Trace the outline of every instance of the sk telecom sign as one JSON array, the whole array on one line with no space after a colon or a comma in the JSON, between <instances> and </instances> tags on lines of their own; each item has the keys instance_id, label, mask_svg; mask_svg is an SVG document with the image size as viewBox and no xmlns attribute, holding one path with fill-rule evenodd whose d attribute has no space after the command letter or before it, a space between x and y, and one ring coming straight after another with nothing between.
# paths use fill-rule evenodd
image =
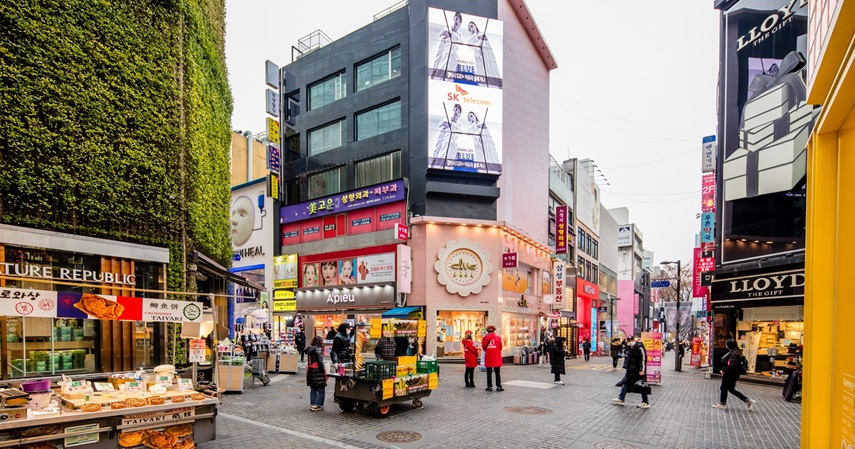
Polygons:
<instances>
[{"instance_id":1,"label":"sk telecom sign","mask_svg":"<svg viewBox=\"0 0 855 449\"><path fill-rule=\"evenodd\" d=\"M567 251L567 206L564 205L556 207L556 254L565 254Z\"/></svg>"}]
</instances>

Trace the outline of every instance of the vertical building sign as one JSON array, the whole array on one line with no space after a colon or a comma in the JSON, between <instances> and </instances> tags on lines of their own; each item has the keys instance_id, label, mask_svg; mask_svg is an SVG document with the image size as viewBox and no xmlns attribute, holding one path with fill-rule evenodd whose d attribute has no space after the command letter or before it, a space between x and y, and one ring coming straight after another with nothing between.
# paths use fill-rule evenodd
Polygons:
<instances>
[{"instance_id":1,"label":"vertical building sign","mask_svg":"<svg viewBox=\"0 0 855 449\"><path fill-rule=\"evenodd\" d=\"M713 172L715 169L717 147L716 144L716 136L707 136L702 139L702 173L708 173Z\"/></svg>"},{"instance_id":2,"label":"vertical building sign","mask_svg":"<svg viewBox=\"0 0 855 449\"><path fill-rule=\"evenodd\" d=\"M701 212L715 212L716 208L715 206L716 198L716 182L714 173L711 173L702 175L702 199Z\"/></svg>"},{"instance_id":3,"label":"vertical building sign","mask_svg":"<svg viewBox=\"0 0 855 449\"><path fill-rule=\"evenodd\" d=\"M428 167L434 169L500 175L502 170L503 36L503 21L429 7L428 16Z\"/></svg>"},{"instance_id":4,"label":"vertical building sign","mask_svg":"<svg viewBox=\"0 0 855 449\"><path fill-rule=\"evenodd\" d=\"M565 293L565 286L566 269L564 261L557 259L553 261L553 272L552 277L554 281L553 285L554 295L554 303L562 307L565 301L564 295Z\"/></svg>"},{"instance_id":5,"label":"vertical building sign","mask_svg":"<svg viewBox=\"0 0 855 449\"><path fill-rule=\"evenodd\" d=\"M411 293L412 273L412 266L411 247L402 244L398 244L396 253L398 265L397 276L397 282L398 292L407 294Z\"/></svg>"},{"instance_id":6,"label":"vertical building sign","mask_svg":"<svg viewBox=\"0 0 855 449\"><path fill-rule=\"evenodd\" d=\"M700 244L714 242L715 224L715 214L712 212L703 212L701 215L701 225Z\"/></svg>"},{"instance_id":7,"label":"vertical building sign","mask_svg":"<svg viewBox=\"0 0 855 449\"><path fill-rule=\"evenodd\" d=\"M567 251L567 205L556 206L556 254L565 254Z\"/></svg>"},{"instance_id":8,"label":"vertical building sign","mask_svg":"<svg viewBox=\"0 0 855 449\"><path fill-rule=\"evenodd\" d=\"M704 253L702 248L694 248L693 253L693 279L692 296L695 298L705 298L709 288L701 285L701 275L705 272L713 271L715 267L714 257L704 257Z\"/></svg>"}]
</instances>

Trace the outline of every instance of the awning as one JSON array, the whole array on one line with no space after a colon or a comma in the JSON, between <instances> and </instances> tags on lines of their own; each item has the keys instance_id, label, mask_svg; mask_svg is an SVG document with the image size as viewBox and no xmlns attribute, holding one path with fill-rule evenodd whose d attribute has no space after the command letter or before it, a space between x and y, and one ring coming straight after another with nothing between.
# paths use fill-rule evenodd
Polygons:
<instances>
[{"instance_id":1,"label":"awning","mask_svg":"<svg viewBox=\"0 0 855 449\"><path fill-rule=\"evenodd\" d=\"M231 282L260 291L267 291L264 287L241 276L235 273L233 273L206 255L198 251L193 252L199 267L204 269L209 272L225 279L230 282Z\"/></svg>"},{"instance_id":2,"label":"awning","mask_svg":"<svg viewBox=\"0 0 855 449\"><path fill-rule=\"evenodd\" d=\"M409 314L420 310L420 307L399 307L387 311L382 314L382 318L407 318Z\"/></svg>"}]
</instances>

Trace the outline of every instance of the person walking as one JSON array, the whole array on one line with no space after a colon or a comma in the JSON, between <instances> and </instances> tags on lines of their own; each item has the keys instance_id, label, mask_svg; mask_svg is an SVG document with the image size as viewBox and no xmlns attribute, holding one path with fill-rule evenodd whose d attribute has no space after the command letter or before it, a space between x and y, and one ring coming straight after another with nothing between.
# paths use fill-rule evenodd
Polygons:
<instances>
[{"instance_id":1,"label":"person walking","mask_svg":"<svg viewBox=\"0 0 855 449\"><path fill-rule=\"evenodd\" d=\"M586 338L583 343L582 346L585 361L589 361L590 358L591 346L590 340Z\"/></svg>"},{"instance_id":2,"label":"person walking","mask_svg":"<svg viewBox=\"0 0 855 449\"><path fill-rule=\"evenodd\" d=\"M612 400L613 404L619 406L624 406L627 392L640 380L646 380L646 352L642 343L635 340L635 336L629 335L626 340L627 351L626 358L623 365L626 370L625 377L617 384L622 387L618 398ZM647 393L641 393L642 397L642 402L636 406L639 408L646 409L650 408Z\"/></svg>"},{"instance_id":3,"label":"person walking","mask_svg":"<svg viewBox=\"0 0 855 449\"><path fill-rule=\"evenodd\" d=\"M621 342L620 338L616 337L612 339L610 346L610 354L613 360L613 366L612 371L616 370L618 362L623 352L623 345Z\"/></svg>"},{"instance_id":4,"label":"person walking","mask_svg":"<svg viewBox=\"0 0 855 449\"><path fill-rule=\"evenodd\" d=\"M746 404L746 408L750 411L755 401L748 398L742 393L735 389L738 379L743 372L743 368L747 365L747 361L743 366L742 362L743 356L734 339L728 339L725 344L729 351L721 360L722 371L722 380L720 388L720 402L713 405L714 408L723 409L727 409L727 402L728 392L734 395Z\"/></svg>"},{"instance_id":5,"label":"person walking","mask_svg":"<svg viewBox=\"0 0 855 449\"><path fill-rule=\"evenodd\" d=\"M551 371L554 375L554 383L558 385L564 385L564 383L561 379L561 374L566 374L565 369L565 363L566 353L564 344L566 340L565 337L558 336L551 348L550 358L551 364Z\"/></svg>"},{"instance_id":6,"label":"person walking","mask_svg":"<svg viewBox=\"0 0 855 449\"><path fill-rule=\"evenodd\" d=\"M487 333L482 340L482 348L484 352L484 356L485 366L487 370L487 386L486 391L493 391L492 384L492 376L495 371L496 389L497 392L504 391L501 384L501 380L500 369L502 365L502 342L501 337L495 334L495 326L489 324L486 329Z\"/></svg>"},{"instance_id":7,"label":"person walking","mask_svg":"<svg viewBox=\"0 0 855 449\"><path fill-rule=\"evenodd\" d=\"M304 351L308 358L306 374L307 384L310 388L310 411L322 411L325 399L326 375L323 359L323 339L319 336L315 336L311 342L310 346L305 349Z\"/></svg>"},{"instance_id":8,"label":"person walking","mask_svg":"<svg viewBox=\"0 0 855 449\"><path fill-rule=\"evenodd\" d=\"M300 361L303 362L304 360L304 351L306 347L306 337L304 332L302 328L298 328L297 332L295 335L295 345L297 349L300 354Z\"/></svg>"},{"instance_id":9,"label":"person walking","mask_svg":"<svg viewBox=\"0 0 855 449\"><path fill-rule=\"evenodd\" d=\"M465 375L464 373L465 388L475 388L474 379L474 370L478 363L479 350L478 349L473 342L472 331L467 330L462 341L464 349Z\"/></svg>"}]
</instances>

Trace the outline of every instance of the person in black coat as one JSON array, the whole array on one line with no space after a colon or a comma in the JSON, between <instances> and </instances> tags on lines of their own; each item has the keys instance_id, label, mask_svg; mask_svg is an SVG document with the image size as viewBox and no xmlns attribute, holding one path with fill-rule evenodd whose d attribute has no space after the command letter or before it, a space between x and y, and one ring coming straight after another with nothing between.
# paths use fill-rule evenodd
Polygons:
<instances>
[{"instance_id":1,"label":"person in black coat","mask_svg":"<svg viewBox=\"0 0 855 449\"><path fill-rule=\"evenodd\" d=\"M590 340L586 338L583 343L582 345L584 356L584 360L586 361L590 361L591 345Z\"/></svg>"},{"instance_id":2,"label":"person in black coat","mask_svg":"<svg viewBox=\"0 0 855 449\"><path fill-rule=\"evenodd\" d=\"M626 338L627 344L627 352L623 367L627 370L624 377L617 385L622 387L618 398L612 400L614 405L625 406L625 399L626 395L638 380L646 380L646 352L642 343L636 340L634 336L631 335ZM645 393L641 393L643 402L636 407L645 409L649 408L648 395Z\"/></svg>"},{"instance_id":3,"label":"person in black coat","mask_svg":"<svg viewBox=\"0 0 855 449\"><path fill-rule=\"evenodd\" d=\"M565 351L564 344L566 340L565 337L557 337L551 347L550 355L551 371L554 375L554 383L560 385L564 385L564 381L561 381L560 376L565 373Z\"/></svg>"},{"instance_id":4,"label":"person in black coat","mask_svg":"<svg viewBox=\"0 0 855 449\"><path fill-rule=\"evenodd\" d=\"M745 403L748 410L751 410L755 401L748 398L743 394L735 389L736 384L741 374L739 366L742 356L735 339L728 339L725 344L729 351L721 360L721 364L722 380L720 388L720 403L714 404L713 408L727 409L726 403L729 392L734 395Z\"/></svg>"},{"instance_id":5,"label":"person in black coat","mask_svg":"<svg viewBox=\"0 0 855 449\"><path fill-rule=\"evenodd\" d=\"M300 354L301 359L300 362L304 361L304 351L306 347L306 336L302 328L298 328L298 330L295 335L295 344L296 348Z\"/></svg>"},{"instance_id":6,"label":"person in black coat","mask_svg":"<svg viewBox=\"0 0 855 449\"><path fill-rule=\"evenodd\" d=\"M623 345L618 337L612 339L610 347L610 354L613 360L613 366L612 371L615 371L618 363L618 361L623 354Z\"/></svg>"},{"instance_id":7,"label":"person in black coat","mask_svg":"<svg viewBox=\"0 0 855 449\"><path fill-rule=\"evenodd\" d=\"M333 363L338 363L342 364L347 363L351 363L353 355L350 344L350 336L348 332L350 326L347 322L339 324L338 333L334 336L332 347L330 352L330 356Z\"/></svg>"},{"instance_id":8,"label":"person in black coat","mask_svg":"<svg viewBox=\"0 0 855 449\"><path fill-rule=\"evenodd\" d=\"M325 397L326 375L323 359L323 339L319 336L315 336L311 342L310 346L305 349L304 351L308 358L306 374L307 384L310 388L310 411L322 411Z\"/></svg>"}]
</instances>

